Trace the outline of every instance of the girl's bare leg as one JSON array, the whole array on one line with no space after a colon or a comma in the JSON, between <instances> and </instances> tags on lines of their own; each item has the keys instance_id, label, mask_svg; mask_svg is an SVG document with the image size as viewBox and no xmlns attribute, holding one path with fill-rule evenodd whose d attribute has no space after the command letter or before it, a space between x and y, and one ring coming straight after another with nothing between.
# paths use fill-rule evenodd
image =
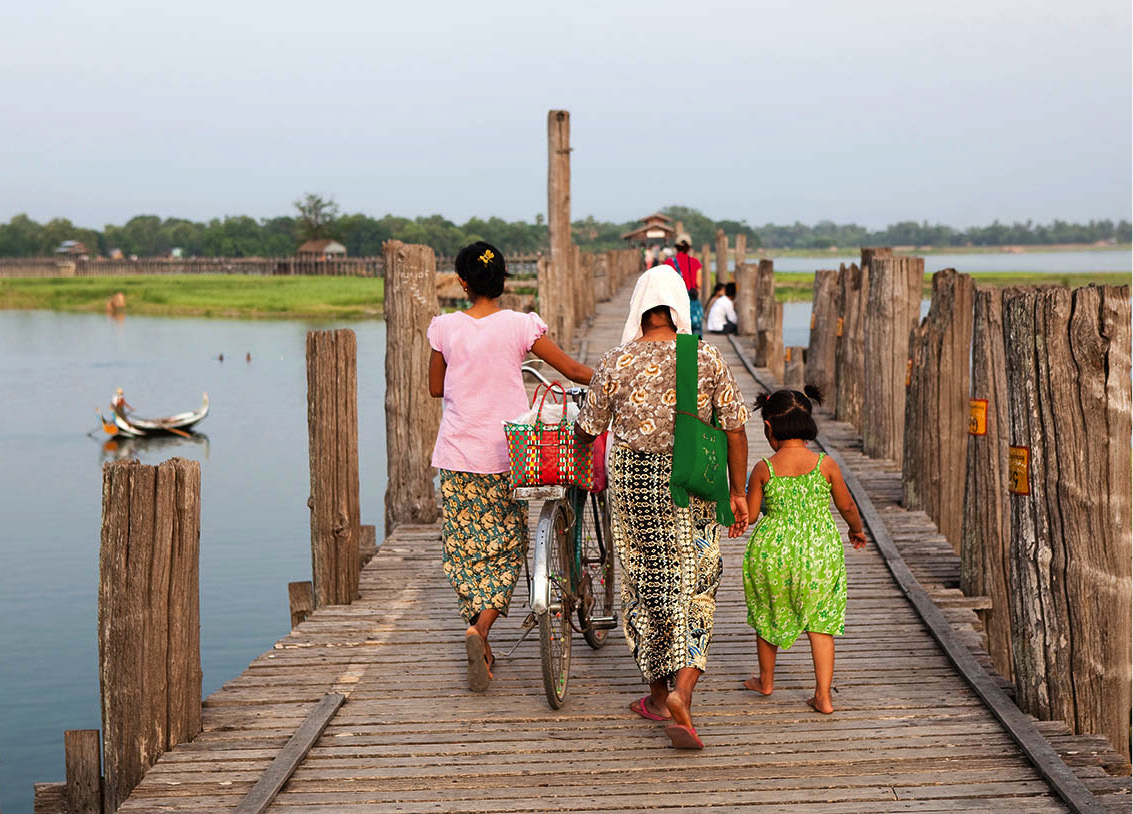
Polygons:
<instances>
[{"instance_id":1,"label":"girl's bare leg","mask_svg":"<svg viewBox=\"0 0 1133 814\"><path fill-rule=\"evenodd\" d=\"M831 689L834 665L834 640L833 635L808 632L816 680L814 695L806 702L819 713L828 714L833 712L831 697Z\"/></svg>"},{"instance_id":2,"label":"girl's bare leg","mask_svg":"<svg viewBox=\"0 0 1133 814\"><path fill-rule=\"evenodd\" d=\"M673 690L668 693L665 702L668 711L672 716L674 723L686 727L692 727L691 712L691 706L693 691L702 671L695 667L686 667L679 670L676 674Z\"/></svg>"},{"instance_id":3,"label":"girl's bare leg","mask_svg":"<svg viewBox=\"0 0 1133 814\"><path fill-rule=\"evenodd\" d=\"M773 687L774 671L778 647L757 636L757 648L760 671L757 676L753 676L744 681L745 687L766 696L772 695Z\"/></svg>"}]
</instances>

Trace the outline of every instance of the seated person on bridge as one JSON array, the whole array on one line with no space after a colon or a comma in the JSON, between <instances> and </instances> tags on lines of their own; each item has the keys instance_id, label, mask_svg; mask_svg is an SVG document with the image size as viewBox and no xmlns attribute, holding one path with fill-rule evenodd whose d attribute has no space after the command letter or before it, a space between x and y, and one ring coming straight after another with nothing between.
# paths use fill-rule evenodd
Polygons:
<instances>
[{"instance_id":1,"label":"seated person on bridge","mask_svg":"<svg viewBox=\"0 0 1133 814\"><path fill-rule=\"evenodd\" d=\"M725 286L724 295L717 298L709 310L705 327L709 333L724 334L735 333L737 329L737 318L733 302L736 291L734 282L728 282Z\"/></svg>"}]
</instances>

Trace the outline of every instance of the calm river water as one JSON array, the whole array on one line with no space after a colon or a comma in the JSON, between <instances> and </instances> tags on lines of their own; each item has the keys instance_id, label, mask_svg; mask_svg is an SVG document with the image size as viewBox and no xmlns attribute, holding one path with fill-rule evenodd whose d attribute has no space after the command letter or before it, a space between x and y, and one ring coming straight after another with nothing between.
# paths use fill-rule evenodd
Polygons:
<instances>
[{"instance_id":1,"label":"calm river water","mask_svg":"<svg viewBox=\"0 0 1133 814\"><path fill-rule=\"evenodd\" d=\"M32 782L63 780L63 730L99 727L96 620L102 462L111 456L102 443L83 434L96 426L95 412L120 385L140 415L164 415L198 406L203 390L210 395L211 413L198 427L208 440L120 450L151 464L178 455L202 461L201 593L203 690L208 695L289 630L286 582L310 578L305 359L306 330L339 326L292 321L233 321L129 317L120 324L104 316L0 311L0 401L5 407L0 428L0 620L0 804L5 814L31 814ZM385 467L384 396L384 322L350 322L358 337L358 381L362 519L381 528Z\"/></svg>"}]
</instances>

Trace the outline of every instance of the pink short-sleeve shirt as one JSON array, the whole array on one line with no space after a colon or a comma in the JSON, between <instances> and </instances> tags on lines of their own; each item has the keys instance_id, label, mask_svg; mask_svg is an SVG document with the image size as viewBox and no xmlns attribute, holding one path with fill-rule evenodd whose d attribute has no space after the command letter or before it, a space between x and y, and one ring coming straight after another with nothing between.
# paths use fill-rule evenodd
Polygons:
<instances>
[{"instance_id":1,"label":"pink short-sleeve shirt","mask_svg":"<svg viewBox=\"0 0 1133 814\"><path fill-rule=\"evenodd\" d=\"M443 354L446 364L442 418L431 462L432 466L446 470L489 474L509 471L508 449L502 422L518 417L529 407L520 369L522 361L532 346L548 329L538 314L501 310L479 320L461 311L434 317L426 334L432 348Z\"/></svg>"}]
</instances>

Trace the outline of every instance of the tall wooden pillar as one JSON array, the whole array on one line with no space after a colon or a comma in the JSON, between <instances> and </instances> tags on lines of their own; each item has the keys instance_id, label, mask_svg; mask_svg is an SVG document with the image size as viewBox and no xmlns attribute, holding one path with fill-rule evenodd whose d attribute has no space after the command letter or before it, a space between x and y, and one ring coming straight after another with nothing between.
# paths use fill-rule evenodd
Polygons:
<instances>
[{"instance_id":1,"label":"tall wooden pillar","mask_svg":"<svg viewBox=\"0 0 1133 814\"><path fill-rule=\"evenodd\" d=\"M430 463L441 416L441 400L430 396L428 386L428 369L432 350L426 335L427 326L438 311L435 276L435 259L432 248L390 240L383 245L386 274L385 289L386 347L385 369L386 379L385 406L388 482L385 498L385 529L388 536L399 523L433 523L439 515L433 481L435 472Z\"/></svg>"},{"instance_id":2,"label":"tall wooden pillar","mask_svg":"<svg viewBox=\"0 0 1133 814\"><path fill-rule=\"evenodd\" d=\"M199 585L200 463L174 457L155 467L132 461L117 461L104 465L98 608L99 661L105 777L104 790L106 811L116 810L163 752L201 732L201 694Z\"/></svg>"},{"instance_id":3,"label":"tall wooden pillar","mask_svg":"<svg viewBox=\"0 0 1133 814\"><path fill-rule=\"evenodd\" d=\"M570 277L573 259L571 246L570 113L564 110L551 110L548 114L548 226L550 249L548 275L553 296L549 298L548 309L542 315L552 332L552 336L561 347L570 348L575 320Z\"/></svg>"},{"instance_id":4,"label":"tall wooden pillar","mask_svg":"<svg viewBox=\"0 0 1133 814\"><path fill-rule=\"evenodd\" d=\"M820 387L829 404L834 405L836 375L835 368L836 332L838 319L841 313L841 290L838 285L839 273L833 270L817 270L814 281L810 335L805 365L805 380Z\"/></svg>"},{"instance_id":5,"label":"tall wooden pillar","mask_svg":"<svg viewBox=\"0 0 1133 814\"><path fill-rule=\"evenodd\" d=\"M315 607L350 604L358 594L360 523L357 394L357 351L355 334L352 330L308 331L306 353L307 368L312 568ZM389 299L387 279L387 317ZM395 467L390 466L391 480Z\"/></svg>"},{"instance_id":6,"label":"tall wooden pillar","mask_svg":"<svg viewBox=\"0 0 1133 814\"><path fill-rule=\"evenodd\" d=\"M746 263L746 234L741 232L736 235L735 241L734 260L734 266L738 269L740 265Z\"/></svg>"},{"instance_id":7,"label":"tall wooden pillar","mask_svg":"<svg viewBox=\"0 0 1133 814\"><path fill-rule=\"evenodd\" d=\"M716 232L716 274L718 282L728 282L731 278L728 267L728 239L723 229L719 228Z\"/></svg>"}]
</instances>

